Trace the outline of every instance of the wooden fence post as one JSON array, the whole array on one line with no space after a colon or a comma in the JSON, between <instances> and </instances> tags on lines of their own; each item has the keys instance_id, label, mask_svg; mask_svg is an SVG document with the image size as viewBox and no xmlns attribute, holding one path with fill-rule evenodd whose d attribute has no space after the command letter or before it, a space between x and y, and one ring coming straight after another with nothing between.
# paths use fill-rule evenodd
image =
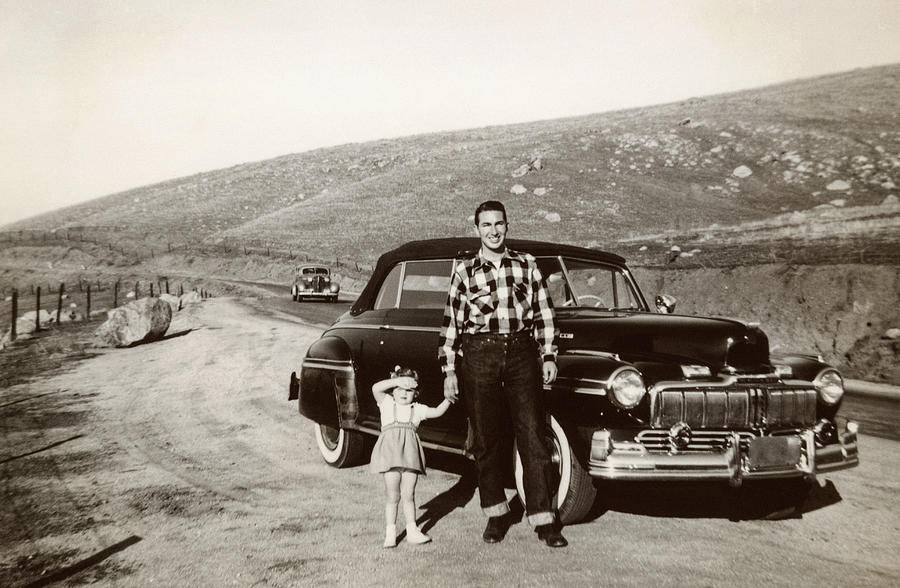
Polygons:
<instances>
[{"instance_id":1,"label":"wooden fence post","mask_svg":"<svg viewBox=\"0 0 900 588\"><path fill-rule=\"evenodd\" d=\"M150 290L149 297L152 298L154 297L154 283L152 282L150 282Z\"/></svg>"},{"instance_id":2,"label":"wooden fence post","mask_svg":"<svg viewBox=\"0 0 900 588\"><path fill-rule=\"evenodd\" d=\"M11 320L11 330L10 341L15 341L17 337L17 324L18 301L18 290L14 288L12 295Z\"/></svg>"},{"instance_id":3,"label":"wooden fence post","mask_svg":"<svg viewBox=\"0 0 900 588\"><path fill-rule=\"evenodd\" d=\"M60 282L58 297L58 303L57 312L56 323L59 324L61 319L61 312L63 296L65 289L65 284Z\"/></svg>"},{"instance_id":4,"label":"wooden fence post","mask_svg":"<svg viewBox=\"0 0 900 588\"><path fill-rule=\"evenodd\" d=\"M165 290L166 294L168 294L170 293L169 288L169 282L167 278L165 281Z\"/></svg>"},{"instance_id":5,"label":"wooden fence post","mask_svg":"<svg viewBox=\"0 0 900 588\"><path fill-rule=\"evenodd\" d=\"M140 282L139 280L135 282L134 289L134 298L136 301L139 297L140 289Z\"/></svg>"},{"instance_id":6,"label":"wooden fence post","mask_svg":"<svg viewBox=\"0 0 900 588\"><path fill-rule=\"evenodd\" d=\"M86 311L84 319L86 321L90 320L91 308L91 287L88 283L86 293Z\"/></svg>"},{"instance_id":7,"label":"wooden fence post","mask_svg":"<svg viewBox=\"0 0 900 588\"><path fill-rule=\"evenodd\" d=\"M117 308L117 304L119 285L119 281L117 280L114 284L114 295L113 308Z\"/></svg>"},{"instance_id":8,"label":"wooden fence post","mask_svg":"<svg viewBox=\"0 0 900 588\"><path fill-rule=\"evenodd\" d=\"M39 285L36 290L36 305L35 328L36 332L40 330L40 306L41 292L41 288Z\"/></svg>"},{"instance_id":9,"label":"wooden fence post","mask_svg":"<svg viewBox=\"0 0 900 588\"><path fill-rule=\"evenodd\" d=\"M183 290L183 284L179 284L179 297L183 295L184 291Z\"/></svg>"}]
</instances>

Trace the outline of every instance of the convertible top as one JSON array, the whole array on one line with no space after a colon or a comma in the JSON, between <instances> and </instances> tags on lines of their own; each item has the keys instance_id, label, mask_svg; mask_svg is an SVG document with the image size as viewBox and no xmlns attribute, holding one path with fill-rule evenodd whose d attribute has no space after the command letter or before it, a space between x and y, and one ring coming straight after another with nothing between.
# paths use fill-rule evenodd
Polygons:
<instances>
[{"instance_id":1,"label":"convertible top","mask_svg":"<svg viewBox=\"0 0 900 588\"><path fill-rule=\"evenodd\" d=\"M385 253L378 260L372 276L351 309L351 314L358 314L371 306L376 295L378 287L393 266L402 261L459 258L474 256L481 244L479 238L449 238L411 241ZM542 241L507 239L506 244L511 249L540 257L560 255L621 265L625 264L625 259L615 254L599 250Z\"/></svg>"}]
</instances>

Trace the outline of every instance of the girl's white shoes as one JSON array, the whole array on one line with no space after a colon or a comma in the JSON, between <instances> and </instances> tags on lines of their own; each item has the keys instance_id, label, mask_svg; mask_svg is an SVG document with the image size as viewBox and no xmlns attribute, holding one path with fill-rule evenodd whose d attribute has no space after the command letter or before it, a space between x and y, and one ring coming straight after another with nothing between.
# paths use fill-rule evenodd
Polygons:
<instances>
[{"instance_id":1,"label":"girl's white shoes","mask_svg":"<svg viewBox=\"0 0 900 588\"><path fill-rule=\"evenodd\" d=\"M406 530L406 542L412 544L422 544L430 542L431 538L425 534L415 525L407 525ZM385 539L383 544L383 548L394 548L397 544L396 525L387 525L385 532Z\"/></svg>"},{"instance_id":2,"label":"girl's white shoes","mask_svg":"<svg viewBox=\"0 0 900 588\"><path fill-rule=\"evenodd\" d=\"M392 548L396 546L396 525L387 525L386 527L384 544L383 545L384 548Z\"/></svg>"},{"instance_id":3,"label":"girl's white shoes","mask_svg":"<svg viewBox=\"0 0 900 588\"><path fill-rule=\"evenodd\" d=\"M406 526L406 542L412 544L422 544L430 542L431 538L427 535L421 532L421 530L416 525L412 524Z\"/></svg>"}]
</instances>

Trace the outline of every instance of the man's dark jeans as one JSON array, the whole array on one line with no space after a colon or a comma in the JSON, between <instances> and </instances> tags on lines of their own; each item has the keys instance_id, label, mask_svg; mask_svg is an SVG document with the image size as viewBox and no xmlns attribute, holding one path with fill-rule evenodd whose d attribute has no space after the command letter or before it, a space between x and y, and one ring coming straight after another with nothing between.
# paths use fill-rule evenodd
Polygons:
<instances>
[{"instance_id":1,"label":"man's dark jeans","mask_svg":"<svg viewBox=\"0 0 900 588\"><path fill-rule=\"evenodd\" d=\"M463 354L460 369L461 394L464 400L474 432L472 451L478 467L480 500L483 511L491 517L508 513L504 484L512 456L513 433L522 461L527 514L531 525L551 524L554 519L550 498L549 477L550 458L544 434L546 419L543 403L541 360L536 343L529 331L512 335L484 334L464 336L462 343Z\"/></svg>"}]
</instances>

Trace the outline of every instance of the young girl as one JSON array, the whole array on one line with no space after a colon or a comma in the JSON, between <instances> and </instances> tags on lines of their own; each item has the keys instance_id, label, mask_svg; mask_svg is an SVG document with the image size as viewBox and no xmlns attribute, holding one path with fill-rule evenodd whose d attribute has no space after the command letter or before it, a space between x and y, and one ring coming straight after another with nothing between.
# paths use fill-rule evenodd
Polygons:
<instances>
[{"instance_id":1,"label":"young girl","mask_svg":"<svg viewBox=\"0 0 900 588\"><path fill-rule=\"evenodd\" d=\"M373 449L370 465L372 473L383 473L387 498L385 509L385 519L386 527L384 548L396 547L396 524L398 504L401 500L406 524L406 541L413 544L425 543L432 540L416 526L416 509L414 493L419 473L425 475L424 453L416 431L418 424L425 419L441 417L451 404L445 399L435 408L413 402L417 395L418 375L415 370L396 366L389 378L375 383L371 389L380 410L382 431Z\"/></svg>"}]
</instances>

